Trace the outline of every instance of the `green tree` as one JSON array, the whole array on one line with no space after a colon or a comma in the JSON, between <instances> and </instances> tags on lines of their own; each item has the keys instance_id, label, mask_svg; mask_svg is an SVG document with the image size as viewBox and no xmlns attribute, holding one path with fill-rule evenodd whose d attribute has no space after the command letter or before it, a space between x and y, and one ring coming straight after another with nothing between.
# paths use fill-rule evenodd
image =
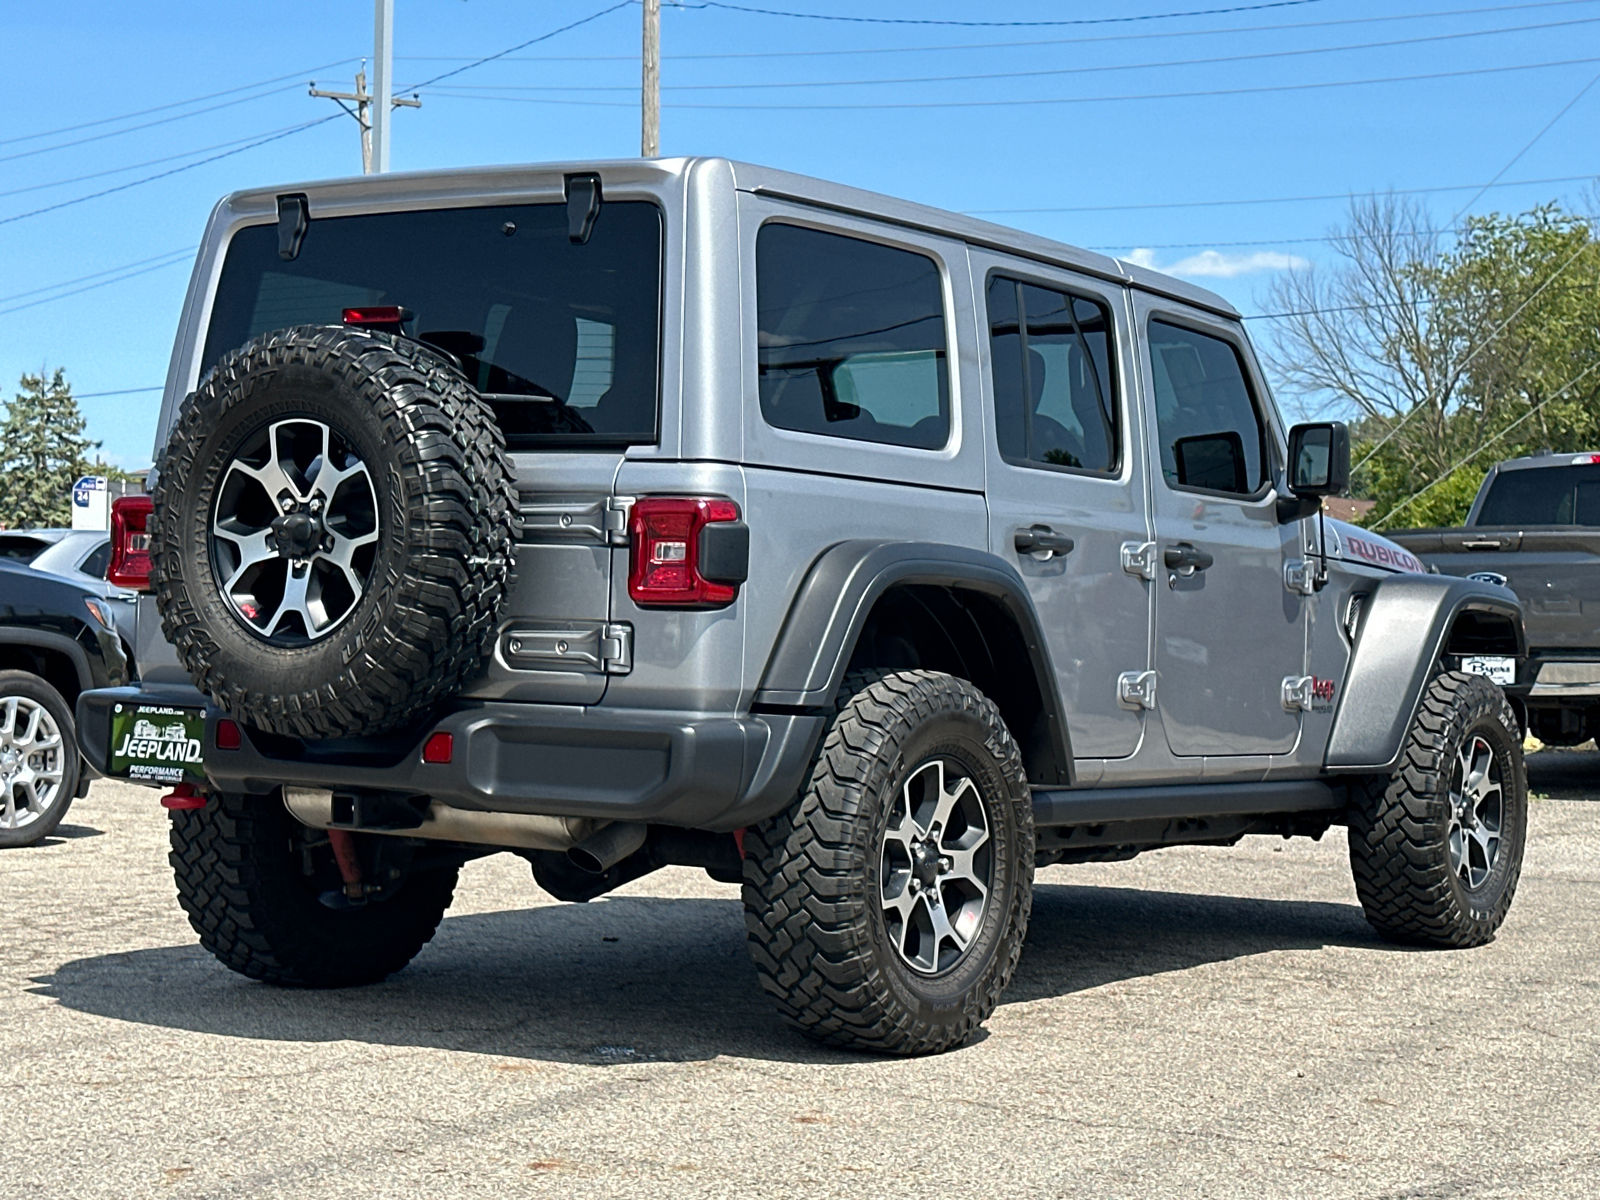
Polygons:
<instances>
[{"instance_id":1,"label":"green tree","mask_svg":"<svg viewBox=\"0 0 1600 1200\"><path fill-rule=\"evenodd\" d=\"M21 376L20 390L6 409L5 421L0 427L0 528L64 526L70 523L70 489L77 478L88 471L87 452L99 446L84 435L86 425L61 368L47 378L45 373Z\"/></svg>"},{"instance_id":2,"label":"green tree","mask_svg":"<svg viewBox=\"0 0 1600 1200\"><path fill-rule=\"evenodd\" d=\"M1549 204L1515 216L1469 218L1448 249L1421 209L1389 199L1359 200L1333 243L1343 262L1330 273L1294 272L1275 283L1271 302L1295 314L1279 329L1267 356L1279 379L1313 405L1341 405L1351 414L1356 494L1378 501L1366 523L1381 526L1458 523L1464 517L1486 469L1498 460L1548 447L1560 451L1600 447L1600 245L1589 221Z\"/></svg>"}]
</instances>

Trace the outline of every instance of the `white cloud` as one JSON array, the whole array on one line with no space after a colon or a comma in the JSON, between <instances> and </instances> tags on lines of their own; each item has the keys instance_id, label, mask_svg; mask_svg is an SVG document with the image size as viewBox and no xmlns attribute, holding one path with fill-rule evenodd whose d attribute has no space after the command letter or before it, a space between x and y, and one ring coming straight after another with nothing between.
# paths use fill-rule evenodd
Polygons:
<instances>
[{"instance_id":1,"label":"white cloud","mask_svg":"<svg viewBox=\"0 0 1600 1200\"><path fill-rule=\"evenodd\" d=\"M1179 277L1200 278L1231 278L1250 273L1287 270L1309 266L1308 260L1297 256L1278 252L1262 251L1246 254L1230 254L1209 250L1163 265L1157 263L1155 251L1145 248L1135 248L1123 257L1130 263Z\"/></svg>"}]
</instances>

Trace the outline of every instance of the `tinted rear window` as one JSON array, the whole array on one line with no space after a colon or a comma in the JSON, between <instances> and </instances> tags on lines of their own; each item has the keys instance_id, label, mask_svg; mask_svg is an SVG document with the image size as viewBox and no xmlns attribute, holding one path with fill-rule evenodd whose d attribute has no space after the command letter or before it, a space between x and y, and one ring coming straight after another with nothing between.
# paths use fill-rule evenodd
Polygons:
<instances>
[{"instance_id":1,"label":"tinted rear window","mask_svg":"<svg viewBox=\"0 0 1600 1200\"><path fill-rule=\"evenodd\" d=\"M24 563L29 563L43 551L50 543L36 538L12 535L0 535L0 559Z\"/></svg>"},{"instance_id":2,"label":"tinted rear window","mask_svg":"<svg viewBox=\"0 0 1600 1200\"><path fill-rule=\"evenodd\" d=\"M399 304L415 315L405 332L449 350L462 360L469 378L493 406L511 447L649 443L657 438L661 231L660 209L648 202L614 201L604 203L587 244L569 241L565 204L444 209L317 219L314 212L297 258L281 260L276 225L252 226L235 233L222 271L201 367L208 371L226 352L255 336L297 324L339 324L344 307Z\"/></svg>"},{"instance_id":3,"label":"tinted rear window","mask_svg":"<svg viewBox=\"0 0 1600 1200\"><path fill-rule=\"evenodd\" d=\"M1540 526L1557 525L1600 526L1600 466L1588 464L1504 471L1498 474L1490 488L1476 522L1479 526Z\"/></svg>"},{"instance_id":4,"label":"tinted rear window","mask_svg":"<svg viewBox=\"0 0 1600 1200\"><path fill-rule=\"evenodd\" d=\"M759 391L762 414L770 425L797 431L928 449L945 446L950 428L945 329L939 267L925 255L845 236L781 224L767 224L757 233L757 284Z\"/></svg>"}]
</instances>

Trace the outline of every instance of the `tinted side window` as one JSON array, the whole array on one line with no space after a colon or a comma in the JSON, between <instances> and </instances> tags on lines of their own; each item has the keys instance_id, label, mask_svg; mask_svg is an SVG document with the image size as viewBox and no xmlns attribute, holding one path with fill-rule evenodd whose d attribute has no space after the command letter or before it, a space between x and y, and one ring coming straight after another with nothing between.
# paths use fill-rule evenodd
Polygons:
<instances>
[{"instance_id":1,"label":"tinted side window","mask_svg":"<svg viewBox=\"0 0 1600 1200\"><path fill-rule=\"evenodd\" d=\"M1109 352L1110 311L1095 301L997 276L989 284L988 297L997 437L1002 456L1008 461L1112 472L1118 467L1120 445Z\"/></svg>"},{"instance_id":2,"label":"tinted side window","mask_svg":"<svg viewBox=\"0 0 1600 1200\"><path fill-rule=\"evenodd\" d=\"M1149 331L1157 427L1161 448L1163 476L1169 485L1242 494L1255 493L1267 480L1266 430L1252 401L1237 350L1226 340L1153 319Z\"/></svg>"},{"instance_id":3,"label":"tinted side window","mask_svg":"<svg viewBox=\"0 0 1600 1200\"><path fill-rule=\"evenodd\" d=\"M111 553L111 547L109 541L97 547L80 565L78 570L83 574L99 580L104 580L107 575Z\"/></svg>"},{"instance_id":4,"label":"tinted side window","mask_svg":"<svg viewBox=\"0 0 1600 1200\"><path fill-rule=\"evenodd\" d=\"M853 238L780 224L767 224L757 234L757 283L759 394L762 413L768 424L796 431L930 449L946 444L950 427L945 323L938 266L926 256Z\"/></svg>"}]
</instances>

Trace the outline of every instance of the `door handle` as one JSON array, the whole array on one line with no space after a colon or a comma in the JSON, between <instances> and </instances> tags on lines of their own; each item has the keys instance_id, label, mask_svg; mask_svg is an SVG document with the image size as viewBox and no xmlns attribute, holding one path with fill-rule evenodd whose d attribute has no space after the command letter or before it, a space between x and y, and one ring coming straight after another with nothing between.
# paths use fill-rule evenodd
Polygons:
<instances>
[{"instance_id":1,"label":"door handle","mask_svg":"<svg viewBox=\"0 0 1600 1200\"><path fill-rule=\"evenodd\" d=\"M1057 533L1047 525L1035 524L1027 528L1016 530L1014 534L1014 546L1017 552L1042 556L1046 558L1056 555L1066 555L1074 549L1075 543L1073 538Z\"/></svg>"},{"instance_id":2,"label":"door handle","mask_svg":"<svg viewBox=\"0 0 1600 1200\"><path fill-rule=\"evenodd\" d=\"M1210 568L1215 562L1211 554L1187 542L1180 542L1169 546L1165 549L1163 559L1167 568L1185 576Z\"/></svg>"}]
</instances>

